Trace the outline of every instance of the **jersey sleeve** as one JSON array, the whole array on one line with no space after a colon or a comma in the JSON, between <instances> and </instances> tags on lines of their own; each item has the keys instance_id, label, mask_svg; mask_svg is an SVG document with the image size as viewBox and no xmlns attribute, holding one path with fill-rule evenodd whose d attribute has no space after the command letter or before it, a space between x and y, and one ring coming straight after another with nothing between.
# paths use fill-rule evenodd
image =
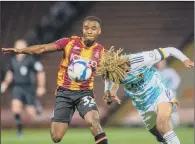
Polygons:
<instances>
[{"instance_id":1,"label":"jersey sleeve","mask_svg":"<svg viewBox=\"0 0 195 144\"><path fill-rule=\"evenodd\" d=\"M140 52L142 53L131 54L130 57L130 62L131 68L141 67L146 66L150 67L154 65L156 63L166 58L167 57L165 51L163 49L159 48L160 49L155 49L150 51Z\"/></svg>"},{"instance_id":2,"label":"jersey sleeve","mask_svg":"<svg viewBox=\"0 0 195 144\"><path fill-rule=\"evenodd\" d=\"M71 41L71 38L62 38L58 40L52 43L55 44L57 48L57 50L61 50L65 49L63 48L67 46L66 45Z\"/></svg>"}]
</instances>

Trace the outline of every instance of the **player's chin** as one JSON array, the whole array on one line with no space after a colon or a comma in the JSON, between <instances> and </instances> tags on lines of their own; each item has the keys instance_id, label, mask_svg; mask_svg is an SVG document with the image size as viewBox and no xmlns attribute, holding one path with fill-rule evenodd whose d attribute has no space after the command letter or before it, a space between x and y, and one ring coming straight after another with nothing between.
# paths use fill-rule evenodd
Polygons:
<instances>
[{"instance_id":1,"label":"player's chin","mask_svg":"<svg viewBox=\"0 0 195 144\"><path fill-rule=\"evenodd\" d=\"M96 38L94 37L86 37L86 40L91 42L96 40Z\"/></svg>"}]
</instances>

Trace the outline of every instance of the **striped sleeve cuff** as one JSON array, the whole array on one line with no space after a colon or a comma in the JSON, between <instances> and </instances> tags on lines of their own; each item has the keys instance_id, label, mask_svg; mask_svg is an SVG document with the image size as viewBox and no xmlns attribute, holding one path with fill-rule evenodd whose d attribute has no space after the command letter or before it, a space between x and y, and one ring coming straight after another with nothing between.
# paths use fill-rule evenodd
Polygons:
<instances>
[{"instance_id":1,"label":"striped sleeve cuff","mask_svg":"<svg viewBox=\"0 0 195 144\"><path fill-rule=\"evenodd\" d=\"M160 49L157 49L159 53L161 56L161 60L165 59L166 58L166 54L164 50L162 48L158 48Z\"/></svg>"}]
</instances>

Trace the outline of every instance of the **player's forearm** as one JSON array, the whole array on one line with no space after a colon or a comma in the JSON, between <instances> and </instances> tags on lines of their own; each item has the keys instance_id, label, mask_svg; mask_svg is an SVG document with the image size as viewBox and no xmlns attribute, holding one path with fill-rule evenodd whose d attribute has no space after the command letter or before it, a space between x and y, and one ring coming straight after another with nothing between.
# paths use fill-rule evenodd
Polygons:
<instances>
[{"instance_id":1,"label":"player's forearm","mask_svg":"<svg viewBox=\"0 0 195 144\"><path fill-rule=\"evenodd\" d=\"M13 79L13 73L11 71L7 71L5 78L3 82L5 84L9 86L10 82L11 83Z\"/></svg>"},{"instance_id":2,"label":"player's forearm","mask_svg":"<svg viewBox=\"0 0 195 144\"><path fill-rule=\"evenodd\" d=\"M110 93L116 94L119 88L119 84L116 84L110 81L105 80L105 91L109 90L110 91L112 92Z\"/></svg>"},{"instance_id":3,"label":"player's forearm","mask_svg":"<svg viewBox=\"0 0 195 144\"><path fill-rule=\"evenodd\" d=\"M4 81L1 83L1 93L4 93L8 87L10 83L11 83L13 79L13 75L11 71L8 71L6 74Z\"/></svg>"},{"instance_id":4,"label":"player's forearm","mask_svg":"<svg viewBox=\"0 0 195 144\"><path fill-rule=\"evenodd\" d=\"M41 54L45 52L53 51L57 50L56 46L53 44L44 44L42 45L34 45L26 48L20 49L18 49L18 53L29 54L33 55L34 54Z\"/></svg>"},{"instance_id":5,"label":"player's forearm","mask_svg":"<svg viewBox=\"0 0 195 144\"><path fill-rule=\"evenodd\" d=\"M166 57L171 56L173 56L178 59L182 61L182 62L189 59L189 58L182 53L179 49L172 47L166 47L168 48L163 48L163 50L165 53Z\"/></svg>"},{"instance_id":6,"label":"player's forearm","mask_svg":"<svg viewBox=\"0 0 195 144\"><path fill-rule=\"evenodd\" d=\"M119 88L119 84L115 84L115 83L112 85L111 92L112 93L116 95Z\"/></svg>"},{"instance_id":7,"label":"player's forearm","mask_svg":"<svg viewBox=\"0 0 195 144\"><path fill-rule=\"evenodd\" d=\"M37 75L37 87L38 87L41 88L39 87L45 88L46 80L45 72L38 72Z\"/></svg>"},{"instance_id":8,"label":"player's forearm","mask_svg":"<svg viewBox=\"0 0 195 144\"><path fill-rule=\"evenodd\" d=\"M104 91L110 90L109 91L112 89L113 82L105 80L105 86Z\"/></svg>"}]
</instances>

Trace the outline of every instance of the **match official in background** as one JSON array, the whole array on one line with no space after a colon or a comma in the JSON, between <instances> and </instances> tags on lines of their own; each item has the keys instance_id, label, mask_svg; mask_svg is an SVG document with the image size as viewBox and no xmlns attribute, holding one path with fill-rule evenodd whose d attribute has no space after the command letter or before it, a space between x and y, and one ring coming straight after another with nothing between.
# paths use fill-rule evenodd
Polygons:
<instances>
[{"instance_id":1,"label":"match official in background","mask_svg":"<svg viewBox=\"0 0 195 144\"><path fill-rule=\"evenodd\" d=\"M7 89L9 85L13 82L12 100L11 105L13 114L14 114L16 126L18 131L17 132L18 135L22 135L22 128L21 115L23 111L23 107L32 119L35 120L36 116L36 110L35 106L36 100L36 96L40 97L44 95L46 91L45 86L45 72L44 72L42 64L32 56L23 54L19 54L14 56L10 59L10 60L7 71L5 77L5 78L1 84L1 93L4 93ZM17 40L15 43L15 48L23 48L27 47L27 42L23 40Z\"/></svg>"}]
</instances>

